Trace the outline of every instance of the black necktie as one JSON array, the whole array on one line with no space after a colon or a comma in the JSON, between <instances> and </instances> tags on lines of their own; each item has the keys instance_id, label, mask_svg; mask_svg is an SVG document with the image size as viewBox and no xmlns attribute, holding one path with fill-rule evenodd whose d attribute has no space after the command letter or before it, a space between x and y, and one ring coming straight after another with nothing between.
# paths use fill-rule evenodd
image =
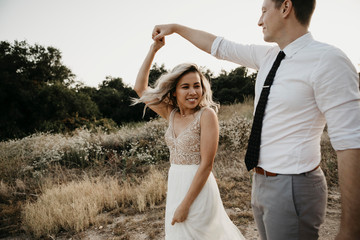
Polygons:
<instances>
[{"instance_id":1,"label":"black necktie","mask_svg":"<svg viewBox=\"0 0 360 240\"><path fill-rule=\"evenodd\" d=\"M248 172L252 169L257 166L259 156L261 140L262 125L264 114L270 91L271 86L273 82L276 72L282 60L285 56L285 53L282 51L280 51L271 69L266 78L255 112L251 133L249 138L247 151L245 157L245 162Z\"/></svg>"}]
</instances>

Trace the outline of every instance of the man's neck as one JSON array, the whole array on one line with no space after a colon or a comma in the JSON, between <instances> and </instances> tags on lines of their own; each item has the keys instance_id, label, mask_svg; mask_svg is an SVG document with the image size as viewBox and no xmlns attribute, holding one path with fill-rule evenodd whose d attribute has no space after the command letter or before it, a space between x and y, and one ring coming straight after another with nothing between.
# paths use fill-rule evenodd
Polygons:
<instances>
[{"instance_id":1,"label":"man's neck","mask_svg":"<svg viewBox=\"0 0 360 240\"><path fill-rule=\"evenodd\" d=\"M308 27L306 27L301 25L298 25L290 27L284 29L282 36L280 37L276 43L277 43L281 50L282 48L282 51L285 47L300 37L308 33Z\"/></svg>"}]
</instances>

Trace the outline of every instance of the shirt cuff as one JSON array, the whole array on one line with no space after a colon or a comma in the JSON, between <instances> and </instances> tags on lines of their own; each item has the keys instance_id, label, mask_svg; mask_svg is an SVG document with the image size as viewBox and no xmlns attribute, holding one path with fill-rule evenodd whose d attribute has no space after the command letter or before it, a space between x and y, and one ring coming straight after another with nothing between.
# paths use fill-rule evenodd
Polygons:
<instances>
[{"instance_id":1,"label":"shirt cuff","mask_svg":"<svg viewBox=\"0 0 360 240\"><path fill-rule=\"evenodd\" d=\"M331 140L331 143L335 151L341 150L354 149L360 149L360 134L357 134L357 135L349 137L350 138L344 138L340 140Z\"/></svg>"},{"instance_id":2,"label":"shirt cuff","mask_svg":"<svg viewBox=\"0 0 360 240\"><path fill-rule=\"evenodd\" d=\"M216 57L216 54L221 42L223 39L223 37L219 37L219 36L213 41L211 49L211 55Z\"/></svg>"}]
</instances>

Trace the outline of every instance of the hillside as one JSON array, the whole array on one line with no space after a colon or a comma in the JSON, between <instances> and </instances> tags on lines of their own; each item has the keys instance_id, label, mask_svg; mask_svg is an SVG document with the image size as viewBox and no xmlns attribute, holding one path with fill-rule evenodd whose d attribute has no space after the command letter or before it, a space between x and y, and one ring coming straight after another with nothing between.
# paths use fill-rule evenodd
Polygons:
<instances>
[{"instance_id":1,"label":"hillside","mask_svg":"<svg viewBox=\"0 0 360 240\"><path fill-rule=\"evenodd\" d=\"M169 153L163 138L167 125L164 120L154 120L147 123L130 124L119 129L109 129L99 128L91 130L79 129L67 135L46 133L38 133L22 139L0 142L0 237L7 239L27 239L32 238L55 239L137 239L163 239L167 172L169 165L168 161ZM250 130L252 110L251 103L222 106L219 114L220 126L220 141L213 171L218 183L224 205L230 217L248 239L258 239L251 211L250 200L251 187L250 176L242 162ZM325 131L322 140L322 168L325 173L330 190L326 221L321 230L321 239L332 239L339 227L340 211L340 199L338 191L336 157Z\"/></svg>"}]
</instances>

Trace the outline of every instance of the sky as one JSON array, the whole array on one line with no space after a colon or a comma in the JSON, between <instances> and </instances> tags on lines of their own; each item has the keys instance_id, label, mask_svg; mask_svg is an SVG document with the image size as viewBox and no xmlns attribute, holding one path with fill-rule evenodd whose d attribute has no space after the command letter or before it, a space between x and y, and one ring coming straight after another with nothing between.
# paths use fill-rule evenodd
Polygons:
<instances>
[{"instance_id":1,"label":"sky","mask_svg":"<svg viewBox=\"0 0 360 240\"><path fill-rule=\"evenodd\" d=\"M100 0L0 0L0 41L8 41L12 43L16 40L20 41L25 40L30 44L39 44L43 46L51 46L60 50L62 54L62 61L76 76L76 80L87 86L96 87L108 76L122 78L124 82L130 86L134 85L137 73L145 57L152 42L151 35L154 26L158 24L177 23L212 33L240 43L251 44L269 44L264 42L261 28L256 25L261 13L262 0ZM360 0L317 0L317 4L309 30L317 40L337 46L345 52L359 72L360 66ZM166 44L157 54L154 61L159 65L164 64L166 69L170 69L180 63L187 62L193 62L212 71L216 77L222 70L229 71L235 68L239 65L216 59L208 54L201 51L174 33L166 38Z\"/></svg>"}]
</instances>

